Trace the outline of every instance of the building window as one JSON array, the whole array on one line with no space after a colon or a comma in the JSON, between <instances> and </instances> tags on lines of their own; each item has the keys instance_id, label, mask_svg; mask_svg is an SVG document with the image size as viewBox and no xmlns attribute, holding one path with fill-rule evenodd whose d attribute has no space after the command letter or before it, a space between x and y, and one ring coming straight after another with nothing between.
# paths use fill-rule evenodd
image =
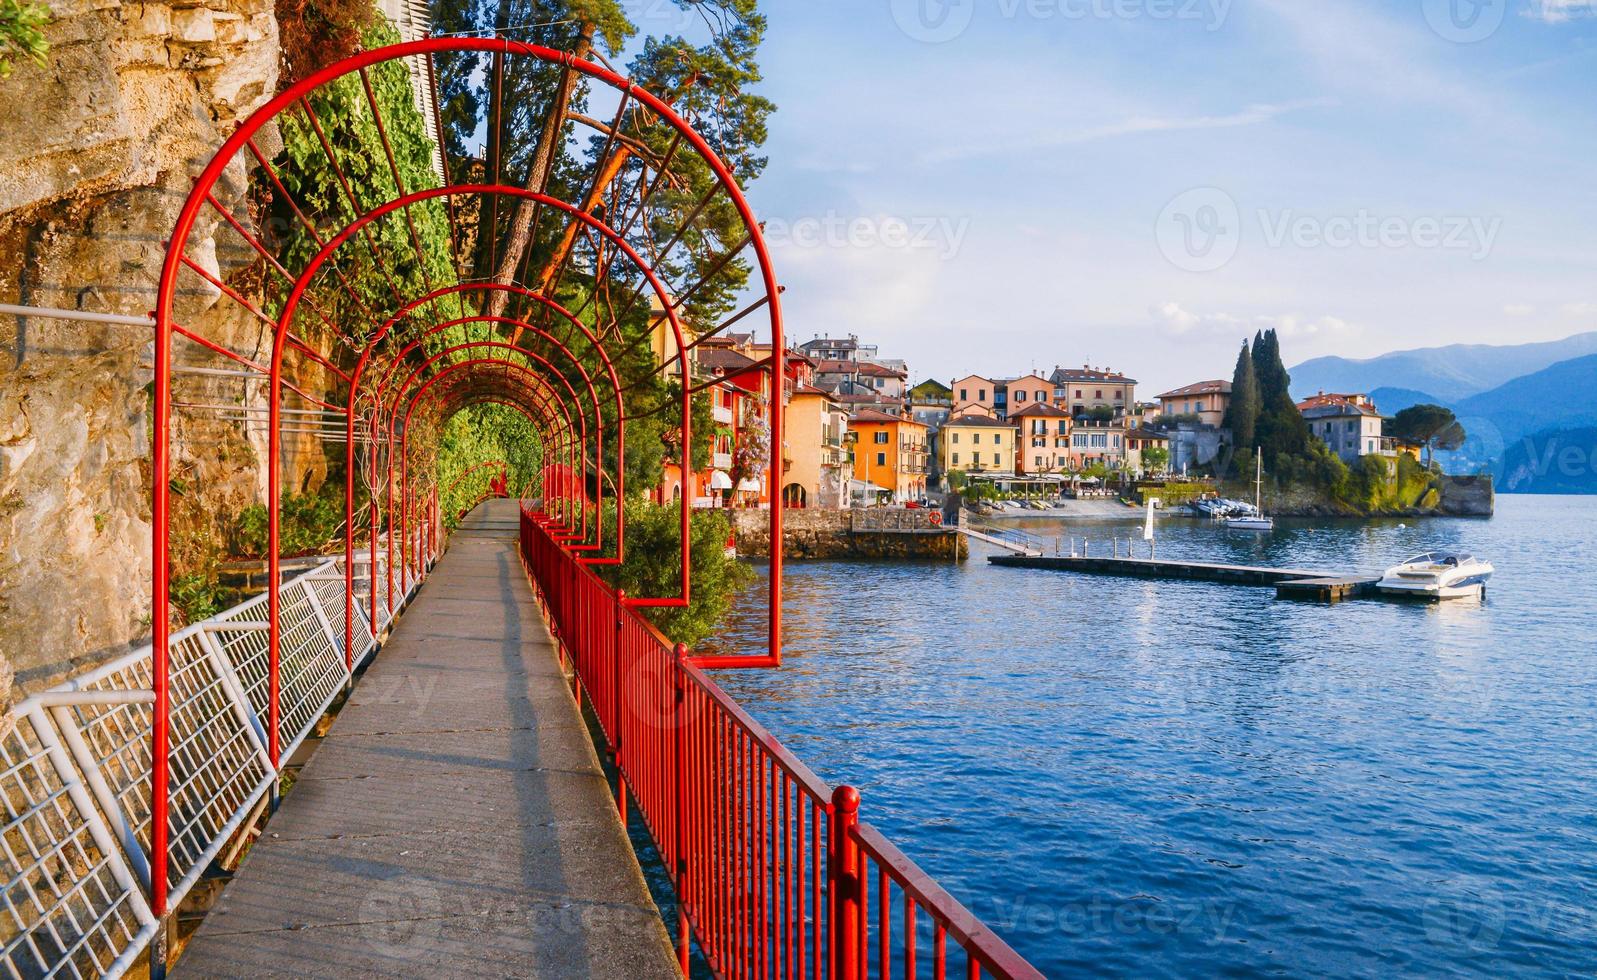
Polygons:
<instances>
[{"instance_id":1,"label":"building window","mask_svg":"<svg viewBox=\"0 0 1597 980\"><path fill-rule=\"evenodd\" d=\"M987 393L986 389L978 389L978 401L985 401L987 398Z\"/></svg>"},{"instance_id":2,"label":"building window","mask_svg":"<svg viewBox=\"0 0 1597 980\"><path fill-rule=\"evenodd\" d=\"M1043 457L1039 455L1034 457L1036 467L1041 468L1043 465Z\"/></svg>"},{"instance_id":3,"label":"building window","mask_svg":"<svg viewBox=\"0 0 1597 980\"><path fill-rule=\"evenodd\" d=\"M1083 397L1083 393L1081 389L1077 389L1075 396L1078 400Z\"/></svg>"},{"instance_id":4,"label":"building window","mask_svg":"<svg viewBox=\"0 0 1597 980\"><path fill-rule=\"evenodd\" d=\"M980 444L980 433L973 433L973 444Z\"/></svg>"},{"instance_id":5,"label":"building window","mask_svg":"<svg viewBox=\"0 0 1597 980\"><path fill-rule=\"evenodd\" d=\"M1120 390L1115 390L1115 400L1120 401L1124 401L1124 389Z\"/></svg>"},{"instance_id":6,"label":"building window","mask_svg":"<svg viewBox=\"0 0 1597 980\"><path fill-rule=\"evenodd\" d=\"M877 444L888 444L890 440L888 431L877 431L874 435L874 442Z\"/></svg>"},{"instance_id":7,"label":"building window","mask_svg":"<svg viewBox=\"0 0 1597 980\"><path fill-rule=\"evenodd\" d=\"M1015 391L1015 402L1023 402L1027 400L1027 392L1023 390Z\"/></svg>"},{"instance_id":8,"label":"building window","mask_svg":"<svg viewBox=\"0 0 1597 980\"><path fill-rule=\"evenodd\" d=\"M1095 400L1103 400L1103 395L1102 390L1095 390Z\"/></svg>"},{"instance_id":9,"label":"building window","mask_svg":"<svg viewBox=\"0 0 1597 980\"><path fill-rule=\"evenodd\" d=\"M951 465L959 465L960 460L959 453L956 452L951 454Z\"/></svg>"},{"instance_id":10,"label":"building window","mask_svg":"<svg viewBox=\"0 0 1597 980\"><path fill-rule=\"evenodd\" d=\"M876 464L879 466L885 466L885 453L879 452L876 455Z\"/></svg>"},{"instance_id":11,"label":"building window","mask_svg":"<svg viewBox=\"0 0 1597 980\"><path fill-rule=\"evenodd\" d=\"M995 466L1001 465L1001 458L1000 454L996 453L993 456L993 462Z\"/></svg>"},{"instance_id":12,"label":"building window","mask_svg":"<svg viewBox=\"0 0 1597 980\"><path fill-rule=\"evenodd\" d=\"M960 389L959 394L959 398L962 402L968 399L968 389Z\"/></svg>"},{"instance_id":13,"label":"building window","mask_svg":"<svg viewBox=\"0 0 1597 980\"><path fill-rule=\"evenodd\" d=\"M952 432L951 435L951 444L958 444L960 440L959 432Z\"/></svg>"}]
</instances>

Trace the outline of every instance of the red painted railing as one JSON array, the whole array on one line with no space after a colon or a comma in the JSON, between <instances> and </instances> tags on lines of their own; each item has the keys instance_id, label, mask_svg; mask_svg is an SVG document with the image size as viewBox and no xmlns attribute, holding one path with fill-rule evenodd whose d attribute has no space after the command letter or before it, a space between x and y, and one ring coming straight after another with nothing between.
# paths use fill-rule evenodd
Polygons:
<instances>
[{"instance_id":1,"label":"red painted railing","mask_svg":"<svg viewBox=\"0 0 1597 980\"><path fill-rule=\"evenodd\" d=\"M561 652L573 668L576 697L586 694L620 773L619 806L635 806L671 875L678 905L678 956L686 973L690 931L718 977L830 978L945 976L950 962L967 977L1038 978L1040 974L868 824L859 822L859 795L849 786L831 789L744 711L679 646L673 646L544 527L547 518L522 510L519 551ZM895 895L902 916L894 924Z\"/></svg>"}]
</instances>

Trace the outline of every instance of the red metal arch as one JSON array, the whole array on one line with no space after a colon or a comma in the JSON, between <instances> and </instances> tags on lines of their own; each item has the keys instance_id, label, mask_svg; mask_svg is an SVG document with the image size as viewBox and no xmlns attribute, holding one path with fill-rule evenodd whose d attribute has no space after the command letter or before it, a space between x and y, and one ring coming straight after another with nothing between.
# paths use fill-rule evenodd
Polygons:
<instances>
[{"instance_id":1,"label":"red metal arch","mask_svg":"<svg viewBox=\"0 0 1597 980\"><path fill-rule=\"evenodd\" d=\"M604 243L602 278L612 279L615 261L623 256L638 272L632 302L645 287L657 296L676 347L673 360L681 379L682 445L691 446L691 384L687 353L693 347L678 314L686 295L673 297L670 285L626 239L631 220L619 231L582 209L544 194L494 183L407 190L396 166L382 117L365 76L366 68L392 59L426 58L441 52L478 52L532 58L555 64L620 92L626 102L645 107L673 131L672 153L679 144L690 149L715 178L715 186L682 222L678 239L714 194L724 193L747 230L744 238L724 259L751 247L764 297L718 330L763 305L767 305L774 353L769 368L773 391L780 400L785 356L778 290L758 223L730 171L706 141L661 100L609 70L550 49L497 39L438 38L367 52L308 76L270 101L233 134L206 165L175 224L163 266L157 300L153 414L154 427L152 592L155 605L153 655L156 720L171 712L167 691L169 627L164 610L168 583L171 450L173 337L184 337L210 353L232 359L268 380L268 445L269 565L272 576L281 574L278 540L284 395L290 391L314 405L343 412L348 450L346 510L352 511L358 432L368 439L369 455L386 450L390 472L395 464L392 436L398 431L401 482L409 481L408 425L397 427L401 402L407 419L425 402L427 411L451 412L474 402L497 402L526 413L551 453L565 458L564 477L589 471L588 449L593 446L592 471L598 473L597 499L602 502L605 464L603 446L613 436L616 453L617 500L624 498L626 390L618 371L618 358L636 348L636 342L619 352L610 349L610 339L587 327L580 316L520 282L434 284L424 260L419 266L428 296L416 301L404 296L369 231L378 222L403 216L419 252L412 208L428 200L444 200L454 218L453 200L460 195L528 200L566 217L569 225ZM514 329L513 342L529 330L550 346L551 357L566 356L577 366L582 381L575 383L546 358L517 347L518 359L503 358L478 368L438 367L431 379L417 387L414 370L384 410L384 384L369 396L363 389L364 371L379 342L399 321L399 316L381 316L351 285L341 264L327 265L329 255L361 235L405 314L446 295L505 290L543 306L545 319L554 314L583 335L604 365L603 380L587 371L570 347L527 319L494 321ZM380 132L397 193L394 199L363 212L308 100L317 88L358 72ZM301 106L333 166L353 219L330 238L322 238L254 140L257 133L277 116ZM287 269L218 196L225 171L252 158L320 246L314 260L298 271ZM175 322L174 309L178 278L185 271L200 278L217 296L274 327L270 365L260 364L228 349L225 340L208 338ZM228 279L188 253L202 210L210 207L223 221L217 232L230 231L263 260L268 273L293 286L277 316L251 302ZM359 346L357 363L348 371L338 358L321 353L293 328L299 304L337 333L338 325L307 288L323 269L329 269L371 325L384 324ZM167 795L169 749L165 724L152 725L152 754L157 761L152 776L152 906L158 915L166 912ZM602 529L595 523L593 545L587 545L587 503L583 486L561 486L546 494L548 508L585 547L602 547ZM349 389L344 405L318 397L302 372L285 379L285 360L291 356L326 377L328 390ZM269 590L270 697L274 714L278 697L279 601L275 590ZM387 493L390 547L397 524L407 524L428 502L408 494ZM773 508L770 588L773 600L779 599L781 584L781 513ZM688 506L684 503L681 524L683 570L682 595L659 604L685 604L690 593ZM779 403L771 416L772 456L768 477L774 483L780 477L782 416ZM780 608L774 600L767 662L775 663L780 653ZM615 399L615 419L606 421L597 388L607 381ZM535 357L562 380L559 386L534 371L530 363ZM617 505L617 555L625 537L624 509ZM386 377L417 349L414 343L387 368ZM656 183L640 197L633 221L641 212ZM371 546L375 556L379 524L374 515ZM346 558L353 555L353 530L346 534ZM350 617L345 626L352 635L352 589L348 589ZM358 409L372 407L370 416L357 418ZM562 270L556 266L552 280L557 288ZM371 504L375 516L379 504L375 492ZM589 421L590 402L592 433L582 431Z\"/></svg>"}]
</instances>

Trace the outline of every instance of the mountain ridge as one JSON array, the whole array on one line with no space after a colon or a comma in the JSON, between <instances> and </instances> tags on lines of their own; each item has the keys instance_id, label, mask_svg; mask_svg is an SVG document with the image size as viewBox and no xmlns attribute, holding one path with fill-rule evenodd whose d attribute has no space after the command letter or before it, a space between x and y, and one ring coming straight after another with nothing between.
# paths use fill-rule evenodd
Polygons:
<instances>
[{"instance_id":1,"label":"mountain ridge","mask_svg":"<svg viewBox=\"0 0 1597 980\"><path fill-rule=\"evenodd\" d=\"M1290 369L1294 397L1305 398L1319 391L1371 391L1382 387L1425 393L1443 402L1457 402L1488 392L1524 375L1534 374L1557 363L1597 354L1597 331L1588 331L1557 340L1515 345L1461 344L1396 351L1364 359L1329 356L1311 359Z\"/></svg>"}]
</instances>

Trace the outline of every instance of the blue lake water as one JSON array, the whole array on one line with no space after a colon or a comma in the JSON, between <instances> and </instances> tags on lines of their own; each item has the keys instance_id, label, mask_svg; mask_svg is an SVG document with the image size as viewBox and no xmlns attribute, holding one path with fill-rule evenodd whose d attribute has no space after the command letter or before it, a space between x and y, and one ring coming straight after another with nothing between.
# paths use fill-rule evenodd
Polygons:
<instances>
[{"instance_id":1,"label":"blue lake water","mask_svg":"<svg viewBox=\"0 0 1597 980\"><path fill-rule=\"evenodd\" d=\"M1442 547L1474 550L1498 567L1486 599L1433 606L1360 601L1333 607L1275 601L1271 591L1197 583L1147 582L988 566L980 543L966 564L790 563L785 601L786 663L779 671L722 672L720 682L823 778L860 787L864 815L1048 975L1569 975L1597 974L1597 498L1501 497L1496 519L1357 523L1285 522L1271 535L1244 535L1194 521L1161 521L1160 556L1375 571L1413 554ZM759 589L750 591L714 646L723 651L757 647L765 625ZM1029 521L1029 531L1093 537L1095 553L1137 524Z\"/></svg>"}]
</instances>

